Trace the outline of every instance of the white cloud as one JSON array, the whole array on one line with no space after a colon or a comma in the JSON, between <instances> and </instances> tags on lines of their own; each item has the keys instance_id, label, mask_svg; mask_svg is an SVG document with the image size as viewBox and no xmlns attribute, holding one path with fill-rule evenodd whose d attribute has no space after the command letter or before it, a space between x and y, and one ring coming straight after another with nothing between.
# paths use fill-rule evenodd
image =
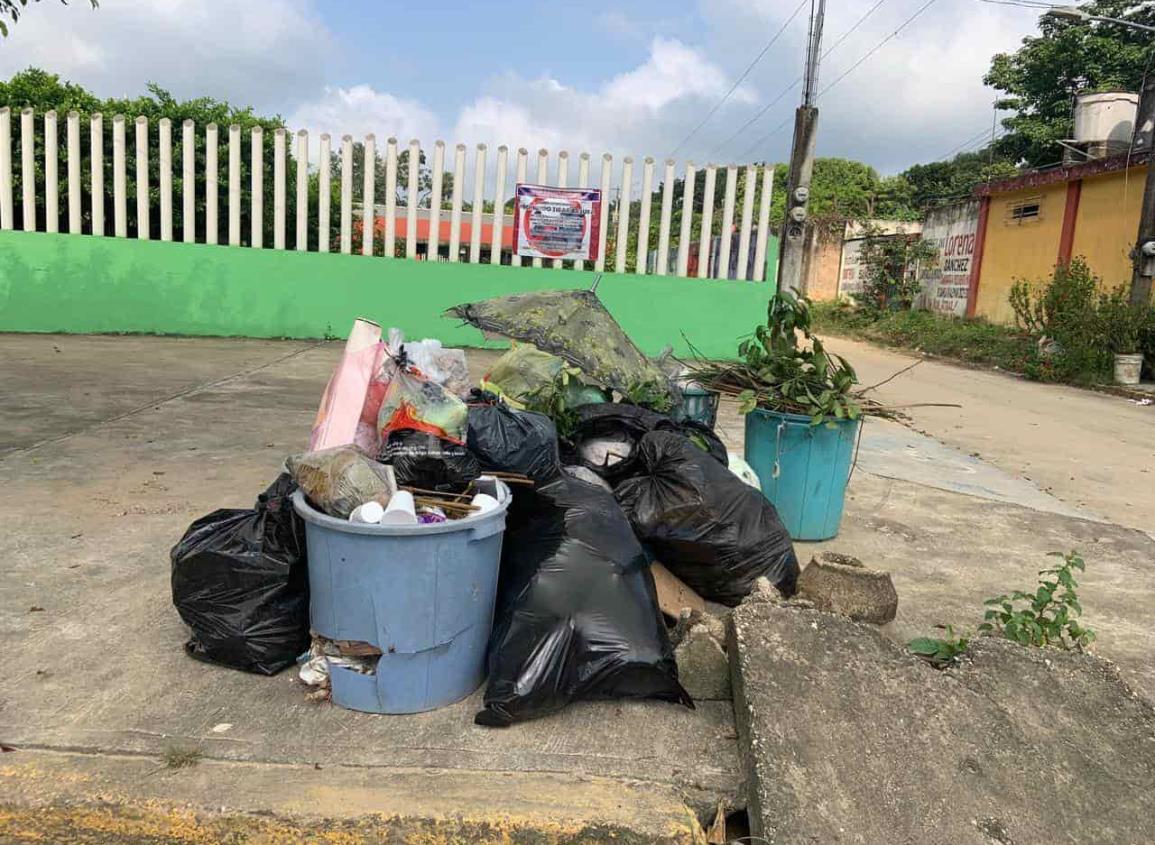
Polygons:
<instances>
[{"instance_id":1,"label":"white cloud","mask_svg":"<svg viewBox=\"0 0 1155 845\"><path fill-rule=\"evenodd\" d=\"M615 76L593 90L582 91L550 78L528 80L511 73L488 81L485 93L461 110L455 128L456 139L468 142L504 143L512 147L545 148L550 150L587 151L595 155L608 151L618 158L624 155L660 157L676 143L675 134L687 131L698 117L724 94L731 82L723 71L698 51L673 38L654 37L646 60L636 67ZM731 98L736 104L754 101L753 89L743 85Z\"/></svg>"},{"instance_id":2,"label":"white cloud","mask_svg":"<svg viewBox=\"0 0 1155 845\"><path fill-rule=\"evenodd\" d=\"M67 4L43 2L27 9L0 48L0 77L6 77L29 66L41 67L78 83L105 97L138 96L150 80L180 97L211 96L264 110L275 110L290 97L320 84L325 56L334 53L332 39L308 0L245 0L225 5L211 0L103 0L97 10L82 2Z\"/></svg>"},{"instance_id":3,"label":"white cloud","mask_svg":"<svg viewBox=\"0 0 1155 845\"><path fill-rule=\"evenodd\" d=\"M437 134L438 122L435 114L417 101L377 91L370 86L362 84L347 88L326 88L318 99L302 104L286 119L291 127L308 129L312 133L329 132L335 139L344 134L352 134L355 140L361 140L366 134L374 133L381 142L392 135L404 144L414 137L427 141Z\"/></svg>"}]
</instances>

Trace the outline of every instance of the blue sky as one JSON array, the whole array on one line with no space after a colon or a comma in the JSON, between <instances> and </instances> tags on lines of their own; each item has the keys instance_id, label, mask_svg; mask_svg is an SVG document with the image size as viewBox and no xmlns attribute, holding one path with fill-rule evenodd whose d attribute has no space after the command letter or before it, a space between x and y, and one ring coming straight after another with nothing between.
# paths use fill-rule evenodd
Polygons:
<instances>
[{"instance_id":1,"label":"blue sky","mask_svg":"<svg viewBox=\"0 0 1155 845\"><path fill-rule=\"evenodd\" d=\"M798 7L798 0L695 0L529 3L448 1L424 5L362 0L103 0L95 13L79 1L66 6L46 0L29 9L0 48L0 76L32 64L60 73L104 95L138 94L152 80L184 97L208 95L282 114L296 127L332 133L407 138L556 149L664 159L719 100L744 68ZM940 156L990 124L993 93L980 82L994 52L1010 50L1035 29L1036 11L969 0L937 0L820 100L819 154L861 158L886 173ZM763 117L727 145L724 141L788 87L801 72L806 23L804 9L728 101L679 152L678 157L720 163L786 159L789 151L788 123L799 92L789 90ZM926 0L884 0L826 60L819 87L829 84L918 10ZM827 47L875 5L876 0L827 0Z\"/></svg>"}]
</instances>

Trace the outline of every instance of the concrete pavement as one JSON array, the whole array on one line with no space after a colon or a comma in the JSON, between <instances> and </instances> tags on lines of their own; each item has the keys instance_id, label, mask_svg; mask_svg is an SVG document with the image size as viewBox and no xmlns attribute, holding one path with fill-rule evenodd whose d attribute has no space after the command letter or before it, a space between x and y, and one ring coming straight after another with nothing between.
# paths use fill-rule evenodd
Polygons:
<instances>
[{"instance_id":1,"label":"concrete pavement","mask_svg":"<svg viewBox=\"0 0 1155 845\"><path fill-rule=\"evenodd\" d=\"M721 798L739 807L743 797L732 709L724 702L701 702L695 712L663 704L602 702L574 706L555 717L497 732L471 725L480 696L443 710L411 717L375 717L307 703L289 672L268 680L204 665L183 656L184 629L169 602L167 551L191 520L216 507L247 506L274 475L285 455L302 447L339 345L244 340L0 335L0 508L11 528L0 536L0 643L13 658L0 697L0 742L24 749L3 759L12 782L35 785L12 795L85 802L102 790L104 760L143 760L154 769L167 748L195 747L205 755L204 767L164 772L163 788L140 788L140 797L160 804L355 818L370 806L394 808L385 794L413 795L407 824L441 823L446 816L421 802L420 773L451 772L459 804L532 820L528 828L574 831L593 824L617 831L612 795L628 787L650 809L646 830L671 830L670 841L690 841L695 834L686 807L703 815ZM1122 400L927 363L887 387L887 399L926 401L919 391L965 403L964 409L912 411L917 427L932 431L955 450L905 429L872 424L866 430L841 535L826 545L892 571L900 597L895 637L926 633L933 623L974 624L986 596L1031 584L1048 550L1079 548L1089 560L1084 585L1087 623L1100 632L1098 647L1148 697L1155 697L1150 611L1155 604L1155 540L1131 528L1081 518L1127 508L1092 457L1121 453L1130 463L1118 469L1133 501L1144 501L1144 428L1155 416ZM841 347L854 355L865 381L885 378L900 355ZM732 447L740 448L740 421L728 404L719 426ZM364 804L342 797L363 770L374 773ZM214 787L210 771L266 788L224 790ZM500 801L484 799L497 776L521 784ZM1068 465L1091 480L1061 485L1057 468ZM471 368L482 373L494 354L470 352ZM15 813L8 834L32 818ZM799 557L807 561L815 546L800 543ZM1093 428L1103 442L1084 445Z\"/></svg>"}]
</instances>

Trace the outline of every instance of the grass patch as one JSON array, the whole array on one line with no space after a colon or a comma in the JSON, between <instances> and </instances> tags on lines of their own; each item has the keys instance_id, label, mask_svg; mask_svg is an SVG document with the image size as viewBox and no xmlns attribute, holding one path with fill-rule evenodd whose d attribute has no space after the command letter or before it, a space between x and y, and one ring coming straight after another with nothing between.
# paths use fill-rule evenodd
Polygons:
<instances>
[{"instance_id":1,"label":"grass patch","mask_svg":"<svg viewBox=\"0 0 1155 845\"><path fill-rule=\"evenodd\" d=\"M848 306L827 302L812 304L812 318L816 332L853 337L889 346L918 351L971 364L995 367L1039 380L1054 380L1047 362L1040 359L1036 341L1026 333L1016 328L991 323L983 319L946 317L925 311L898 311L885 314L878 318Z\"/></svg>"}]
</instances>

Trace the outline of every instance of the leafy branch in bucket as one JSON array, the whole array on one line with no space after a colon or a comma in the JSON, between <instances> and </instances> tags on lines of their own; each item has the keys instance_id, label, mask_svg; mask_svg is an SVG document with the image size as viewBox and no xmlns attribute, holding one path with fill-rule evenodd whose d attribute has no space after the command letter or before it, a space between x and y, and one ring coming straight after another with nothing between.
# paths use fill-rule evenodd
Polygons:
<instances>
[{"instance_id":1,"label":"leafy branch in bucket","mask_svg":"<svg viewBox=\"0 0 1155 845\"><path fill-rule=\"evenodd\" d=\"M790 292L777 292L769 303L766 324L757 326L752 336L740 342L737 362L711 362L699 355L689 366L695 380L705 387L739 399L741 412L748 413L756 408L809 416L812 425L844 419L855 420L865 414L893 418L902 417L901 411L863 396L878 385L856 391L857 373L845 358L826 351L822 341L812 334L809 299Z\"/></svg>"}]
</instances>

